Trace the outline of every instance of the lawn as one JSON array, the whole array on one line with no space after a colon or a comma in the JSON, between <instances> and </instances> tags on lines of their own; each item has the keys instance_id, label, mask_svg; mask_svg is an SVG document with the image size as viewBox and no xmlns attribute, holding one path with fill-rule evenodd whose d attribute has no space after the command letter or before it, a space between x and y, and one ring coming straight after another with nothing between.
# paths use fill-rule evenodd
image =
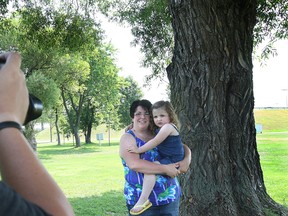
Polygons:
<instances>
[{"instance_id":1,"label":"lawn","mask_svg":"<svg viewBox=\"0 0 288 216\"><path fill-rule=\"evenodd\" d=\"M277 202L288 206L288 132L278 132L272 133L274 132L269 133L258 134L257 137L258 151L260 155L260 159L261 165L263 172L265 184L268 194Z\"/></svg>"},{"instance_id":2,"label":"lawn","mask_svg":"<svg viewBox=\"0 0 288 216\"><path fill-rule=\"evenodd\" d=\"M286 131L287 133L288 127L288 109L258 109L254 110L255 121L257 124L261 124L263 127L263 132L277 132Z\"/></svg>"},{"instance_id":3,"label":"lawn","mask_svg":"<svg viewBox=\"0 0 288 216\"><path fill-rule=\"evenodd\" d=\"M65 140L64 144L60 146L55 144L55 135L53 132L53 144L38 144L38 153L39 157L45 166L56 180L67 196L73 207L77 216L106 216L110 215L121 216L127 215L123 193L123 186L124 182L123 175L123 170L120 159L118 155L118 148L119 138L123 131L117 132L111 130L111 145L108 145L108 132L106 127L102 126L95 131L93 131L92 144L84 145L80 148L76 148L71 144L72 140ZM255 110L255 123L263 125L263 134L257 134L257 144L266 187L268 193L275 201L288 207L288 110ZM40 143L47 142L47 137L50 137L49 130L45 130L37 135L37 141ZM96 133L104 133L104 140L99 143L96 139Z\"/></svg>"},{"instance_id":4,"label":"lawn","mask_svg":"<svg viewBox=\"0 0 288 216\"><path fill-rule=\"evenodd\" d=\"M111 143L111 145L103 144L100 146L98 143L85 145L79 148L74 148L73 144L67 144L60 146L53 144L38 144L38 155L44 165L55 179L69 199L75 211L76 215L87 216L98 215L113 215L117 216L126 215L126 209L122 191L124 182L122 165L118 153L118 145Z\"/></svg>"},{"instance_id":5,"label":"lawn","mask_svg":"<svg viewBox=\"0 0 288 216\"><path fill-rule=\"evenodd\" d=\"M83 216L102 215L100 216L109 215L121 216L127 215L122 191L124 182L123 175L123 169L118 154L118 142L112 142L110 146L106 143L102 143L101 146L97 143L85 145L79 148L74 148L73 144L67 144L59 146L55 144L38 144L38 151L39 157L45 166L56 180L67 195L75 211L76 215ZM284 133L265 133L257 135L258 149L261 159L261 163L264 175L266 188L270 196L276 201L287 206L288 192L288 132Z\"/></svg>"}]
</instances>

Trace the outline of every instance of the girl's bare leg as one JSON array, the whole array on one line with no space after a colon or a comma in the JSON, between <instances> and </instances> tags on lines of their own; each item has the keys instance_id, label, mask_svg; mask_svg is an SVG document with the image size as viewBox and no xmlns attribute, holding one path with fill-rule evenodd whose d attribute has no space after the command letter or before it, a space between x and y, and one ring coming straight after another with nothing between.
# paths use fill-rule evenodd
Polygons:
<instances>
[{"instance_id":1,"label":"girl's bare leg","mask_svg":"<svg viewBox=\"0 0 288 216\"><path fill-rule=\"evenodd\" d=\"M135 205L131 210L133 211L131 212L138 212L142 210L144 208L140 206L143 205L148 199L149 195L150 195L153 188L155 184L156 180L156 176L154 175L145 174L144 176L143 183L142 192L139 198L139 199Z\"/></svg>"}]
</instances>

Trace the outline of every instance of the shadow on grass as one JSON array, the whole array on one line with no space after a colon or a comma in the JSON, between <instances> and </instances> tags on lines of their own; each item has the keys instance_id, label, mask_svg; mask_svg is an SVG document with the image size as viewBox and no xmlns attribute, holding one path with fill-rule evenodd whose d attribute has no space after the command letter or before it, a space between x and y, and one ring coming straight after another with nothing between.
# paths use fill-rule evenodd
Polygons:
<instances>
[{"instance_id":1,"label":"shadow on grass","mask_svg":"<svg viewBox=\"0 0 288 216\"><path fill-rule=\"evenodd\" d=\"M128 215L125 202L122 191L110 191L105 193L98 196L85 197L77 198L69 198L69 200L75 212L75 216L106 216L110 215L119 216L124 216Z\"/></svg>"},{"instance_id":2,"label":"shadow on grass","mask_svg":"<svg viewBox=\"0 0 288 216\"><path fill-rule=\"evenodd\" d=\"M91 148L92 147L87 147L87 145L82 145L82 146L77 148L74 146L64 144L66 145L52 145L48 147L50 148L42 148L41 145L38 145L38 149L37 147L38 152L42 154L53 155L63 155L80 154L85 154L90 153L101 152L101 150L100 149L95 147Z\"/></svg>"},{"instance_id":3,"label":"shadow on grass","mask_svg":"<svg viewBox=\"0 0 288 216\"><path fill-rule=\"evenodd\" d=\"M92 153L101 152L103 148L115 146L117 146L120 144L115 142L110 144L106 143L100 145L96 143L84 144L80 145L82 146L76 148L74 144L72 143L65 144L61 145L53 144L38 144L37 147L37 151L40 159L48 159L52 158L48 155L64 155L83 154L87 154Z\"/></svg>"}]
</instances>

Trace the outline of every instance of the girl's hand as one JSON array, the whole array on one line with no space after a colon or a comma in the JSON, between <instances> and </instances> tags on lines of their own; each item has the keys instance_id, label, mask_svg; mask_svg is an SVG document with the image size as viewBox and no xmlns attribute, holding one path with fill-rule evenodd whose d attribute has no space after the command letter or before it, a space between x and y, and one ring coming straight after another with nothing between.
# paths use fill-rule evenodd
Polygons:
<instances>
[{"instance_id":1,"label":"girl's hand","mask_svg":"<svg viewBox=\"0 0 288 216\"><path fill-rule=\"evenodd\" d=\"M133 144L130 144L127 149L128 152L135 153L139 154L139 151L137 146Z\"/></svg>"}]
</instances>

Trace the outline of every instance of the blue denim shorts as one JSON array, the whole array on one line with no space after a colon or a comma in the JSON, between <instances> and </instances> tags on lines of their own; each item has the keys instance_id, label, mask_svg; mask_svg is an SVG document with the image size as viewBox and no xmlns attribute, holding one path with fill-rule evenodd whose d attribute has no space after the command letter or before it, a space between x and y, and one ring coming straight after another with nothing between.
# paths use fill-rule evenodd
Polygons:
<instances>
[{"instance_id":1,"label":"blue denim shorts","mask_svg":"<svg viewBox=\"0 0 288 216\"><path fill-rule=\"evenodd\" d=\"M144 216L179 216L179 199L176 200L166 205L157 206L153 206L148 209L141 214L139 215ZM129 212L133 207L132 205L127 205L128 211L128 215L131 216Z\"/></svg>"}]
</instances>

